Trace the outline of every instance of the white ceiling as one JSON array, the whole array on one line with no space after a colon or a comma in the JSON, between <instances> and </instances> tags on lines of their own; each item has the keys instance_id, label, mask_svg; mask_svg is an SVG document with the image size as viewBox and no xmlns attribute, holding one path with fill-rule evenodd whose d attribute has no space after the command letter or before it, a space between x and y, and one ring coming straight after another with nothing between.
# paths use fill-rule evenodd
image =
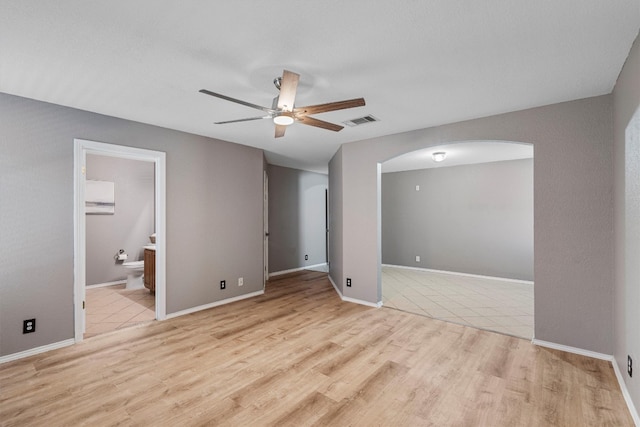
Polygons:
<instances>
[{"instance_id":1,"label":"white ceiling","mask_svg":"<svg viewBox=\"0 0 640 427\"><path fill-rule=\"evenodd\" d=\"M0 0L0 91L21 96L230 141L264 149L269 163L308 170L326 171L328 161L342 143L554 103L610 93L640 26L640 1L636 0L485 0L481 1L411 0L400 2L367 0L306 2L297 0L181 1L135 0L87 0L26 1ZM297 124L290 126L284 138L274 139L273 124L268 120L222 125L213 122L261 115L255 110L198 93L203 88L267 107L277 93L271 81L285 68L301 74L296 106L365 97L367 106L320 115L316 118L337 123L371 113L382 121L334 132Z\"/></svg>"},{"instance_id":2,"label":"white ceiling","mask_svg":"<svg viewBox=\"0 0 640 427\"><path fill-rule=\"evenodd\" d=\"M532 144L491 141L470 141L430 147L415 151L390 159L382 164L382 173L412 170L436 168L511 160L533 158L534 153ZM446 152L446 159L441 162L434 162L432 155L437 152Z\"/></svg>"}]
</instances>

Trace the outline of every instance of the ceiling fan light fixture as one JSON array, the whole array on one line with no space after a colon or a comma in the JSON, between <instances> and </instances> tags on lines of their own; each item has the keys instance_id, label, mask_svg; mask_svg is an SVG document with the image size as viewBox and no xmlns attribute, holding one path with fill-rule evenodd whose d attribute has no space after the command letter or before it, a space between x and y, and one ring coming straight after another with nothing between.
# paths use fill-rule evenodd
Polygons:
<instances>
[{"instance_id":1,"label":"ceiling fan light fixture","mask_svg":"<svg viewBox=\"0 0 640 427\"><path fill-rule=\"evenodd\" d=\"M284 69L282 76L274 78L274 84L281 93L274 99L271 107L266 107L203 89L198 92L255 109L260 110L267 114L262 116L214 122L216 124L224 124L251 121L271 118L275 125L275 138L283 137L288 126L297 122L304 125L311 126L336 132L341 130L345 127L315 118L311 115L364 106L365 102L364 98L358 98L301 107L295 107L295 98L300 75Z\"/></svg>"},{"instance_id":2,"label":"ceiling fan light fixture","mask_svg":"<svg viewBox=\"0 0 640 427\"><path fill-rule=\"evenodd\" d=\"M294 123L294 119L291 115L282 113L284 114L282 114L278 115L273 118L274 123L278 125L282 125L286 126L290 125Z\"/></svg>"},{"instance_id":3,"label":"ceiling fan light fixture","mask_svg":"<svg viewBox=\"0 0 640 427\"><path fill-rule=\"evenodd\" d=\"M445 152L436 152L432 154L432 157L435 162L441 162L445 160L447 153Z\"/></svg>"}]
</instances>

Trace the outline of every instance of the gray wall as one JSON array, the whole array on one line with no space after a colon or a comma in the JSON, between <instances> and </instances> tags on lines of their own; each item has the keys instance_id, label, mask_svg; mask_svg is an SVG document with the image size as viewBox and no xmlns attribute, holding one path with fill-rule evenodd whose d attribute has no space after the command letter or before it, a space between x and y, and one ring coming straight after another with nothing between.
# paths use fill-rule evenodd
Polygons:
<instances>
[{"instance_id":1,"label":"gray wall","mask_svg":"<svg viewBox=\"0 0 640 427\"><path fill-rule=\"evenodd\" d=\"M637 376L629 378L626 372L627 355L632 355L636 368L640 360L640 332L638 328L640 322L640 136L626 143L625 132L633 116L640 121L640 38L637 37L617 82L613 93L614 107L614 156L615 178L615 276L614 299L614 355L636 408L640 408L640 383Z\"/></svg>"},{"instance_id":2,"label":"gray wall","mask_svg":"<svg viewBox=\"0 0 640 427\"><path fill-rule=\"evenodd\" d=\"M451 142L493 140L532 143L535 151L534 175L535 317L535 335L538 339L608 354L612 354L613 209L612 114L612 97L607 95L548 106L346 144L342 145L342 276L353 278L353 287L344 289L345 296L372 302L380 301L381 293L378 263L380 246L378 176L379 163L410 151ZM337 205L331 205L333 215L339 214ZM338 237L331 233L330 240Z\"/></svg>"},{"instance_id":3,"label":"gray wall","mask_svg":"<svg viewBox=\"0 0 640 427\"><path fill-rule=\"evenodd\" d=\"M113 157L88 154L86 160L87 171L86 176L88 180L108 181L114 183L115 191L115 213L111 215L86 215L86 285L105 283L125 279L127 274L121 262L117 262L114 258L119 249L124 249L129 256L128 261L143 260L143 251L142 246L150 243L149 236L155 231L154 188L154 163Z\"/></svg>"},{"instance_id":4,"label":"gray wall","mask_svg":"<svg viewBox=\"0 0 640 427\"><path fill-rule=\"evenodd\" d=\"M329 261L330 271L329 275L331 279L340 292L343 293L344 278L343 273L343 200L342 191L343 187L342 176L342 146L331 159L329 165L329 232Z\"/></svg>"},{"instance_id":5,"label":"gray wall","mask_svg":"<svg viewBox=\"0 0 640 427\"><path fill-rule=\"evenodd\" d=\"M166 152L167 175L166 232L167 314L263 289L263 153L258 149L8 95L0 94L0 143L2 147L0 158L0 343L0 356L74 338L73 219L73 139L78 138ZM37 333L22 335L22 320L34 317L39 321ZM226 291L218 289L221 278L229 281ZM244 277L244 287L235 285L240 276Z\"/></svg>"},{"instance_id":6,"label":"gray wall","mask_svg":"<svg viewBox=\"0 0 640 427\"><path fill-rule=\"evenodd\" d=\"M470 165L434 168L402 172L386 173L382 174L382 260L384 264L399 265L533 281L533 159L523 159ZM416 255L420 255L420 262L416 262Z\"/></svg>"},{"instance_id":7,"label":"gray wall","mask_svg":"<svg viewBox=\"0 0 640 427\"><path fill-rule=\"evenodd\" d=\"M277 272L325 263L326 256L325 192L328 187L328 175L277 166L269 165L267 171L269 179L269 268L270 272ZM308 254L308 260L304 259Z\"/></svg>"}]
</instances>

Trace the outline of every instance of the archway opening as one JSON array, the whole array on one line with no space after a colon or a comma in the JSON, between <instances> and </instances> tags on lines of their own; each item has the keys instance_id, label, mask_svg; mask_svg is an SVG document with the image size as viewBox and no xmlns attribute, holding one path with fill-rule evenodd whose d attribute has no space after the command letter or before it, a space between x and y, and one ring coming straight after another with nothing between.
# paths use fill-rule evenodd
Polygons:
<instances>
[{"instance_id":1,"label":"archway opening","mask_svg":"<svg viewBox=\"0 0 640 427\"><path fill-rule=\"evenodd\" d=\"M501 141L465 141L429 147L398 156L381 164L381 299L384 306L452 322L531 339L534 325L533 238L533 145Z\"/></svg>"}]
</instances>

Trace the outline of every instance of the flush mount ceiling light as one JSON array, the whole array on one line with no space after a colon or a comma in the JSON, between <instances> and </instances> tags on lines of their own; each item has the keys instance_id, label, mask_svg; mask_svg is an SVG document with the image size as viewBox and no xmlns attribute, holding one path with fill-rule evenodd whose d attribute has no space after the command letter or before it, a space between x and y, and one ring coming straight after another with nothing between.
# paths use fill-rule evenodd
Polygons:
<instances>
[{"instance_id":1,"label":"flush mount ceiling light","mask_svg":"<svg viewBox=\"0 0 640 427\"><path fill-rule=\"evenodd\" d=\"M276 116L273 118L273 122L277 125L282 125L286 126L290 125L294 123L294 118L290 115L285 112Z\"/></svg>"},{"instance_id":2,"label":"flush mount ceiling light","mask_svg":"<svg viewBox=\"0 0 640 427\"><path fill-rule=\"evenodd\" d=\"M432 154L432 157L435 162L442 162L446 157L446 152L436 152Z\"/></svg>"}]
</instances>

